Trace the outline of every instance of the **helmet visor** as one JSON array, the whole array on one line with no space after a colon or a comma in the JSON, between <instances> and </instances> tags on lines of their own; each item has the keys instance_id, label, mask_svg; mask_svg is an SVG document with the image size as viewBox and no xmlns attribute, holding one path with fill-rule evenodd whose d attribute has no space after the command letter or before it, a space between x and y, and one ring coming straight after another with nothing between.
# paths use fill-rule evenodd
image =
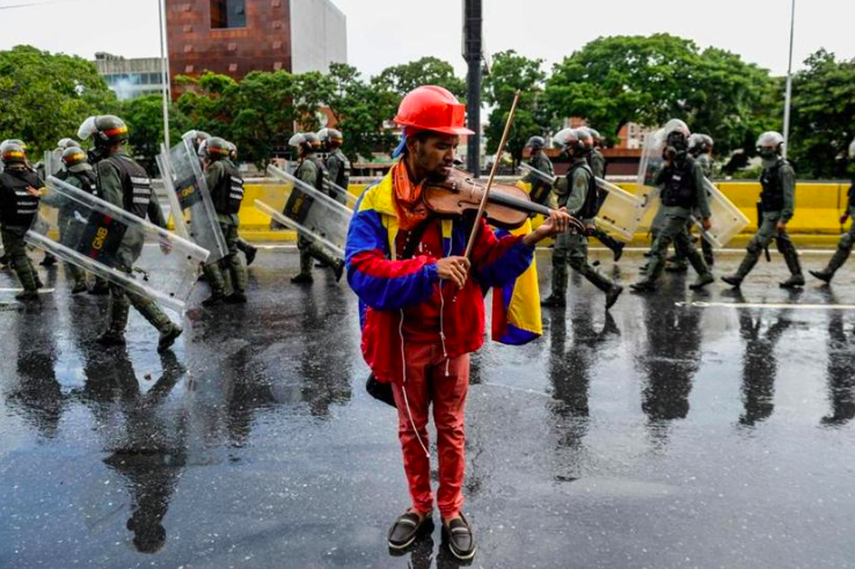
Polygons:
<instances>
[{"instance_id":1,"label":"helmet visor","mask_svg":"<svg viewBox=\"0 0 855 569\"><path fill-rule=\"evenodd\" d=\"M96 123L96 117L93 116L86 119L79 129L77 135L78 139L83 140L87 140L91 138L98 130Z\"/></svg>"}]
</instances>

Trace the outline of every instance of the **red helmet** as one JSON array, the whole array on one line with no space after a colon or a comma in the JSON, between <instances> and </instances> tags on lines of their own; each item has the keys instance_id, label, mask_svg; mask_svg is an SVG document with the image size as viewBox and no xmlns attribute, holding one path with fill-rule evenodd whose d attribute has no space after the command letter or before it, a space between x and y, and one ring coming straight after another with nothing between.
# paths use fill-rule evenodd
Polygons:
<instances>
[{"instance_id":1,"label":"red helmet","mask_svg":"<svg viewBox=\"0 0 855 569\"><path fill-rule=\"evenodd\" d=\"M465 108L449 90L438 86L423 86L415 89L406 95L401 102L395 122L401 126L453 135L471 135L475 133L465 127Z\"/></svg>"}]
</instances>

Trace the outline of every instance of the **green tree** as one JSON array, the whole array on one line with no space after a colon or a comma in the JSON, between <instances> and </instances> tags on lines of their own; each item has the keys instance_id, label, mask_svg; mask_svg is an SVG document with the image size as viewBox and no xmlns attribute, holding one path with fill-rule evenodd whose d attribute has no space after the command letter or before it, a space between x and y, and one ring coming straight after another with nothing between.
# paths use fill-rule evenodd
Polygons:
<instances>
[{"instance_id":1,"label":"green tree","mask_svg":"<svg viewBox=\"0 0 855 569\"><path fill-rule=\"evenodd\" d=\"M845 178L851 168L849 160L843 159L855 134L855 60L838 61L835 55L820 49L805 61L806 68L795 75L793 82L793 99L792 118L789 145L789 157L794 161L800 178ZM783 116L783 92L779 91L779 105L776 110L777 116Z\"/></svg>"},{"instance_id":2,"label":"green tree","mask_svg":"<svg viewBox=\"0 0 855 569\"><path fill-rule=\"evenodd\" d=\"M128 100L123 103L120 115L129 126L130 144L134 153L151 172L156 172L155 158L160 152L160 147L163 142L163 96L156 94L151 94ZM171 104L169 109L170 121L170 140L173 145L179 141L182 133L189 129L189 122L186 116Z\"/></svg>"},{"instance_id":3,"label":"green tree","mask_svg":"<svg viewBox=\"0 0 855 569\"><path fill-rule=\"evenodd\" d=\"M370 157L375 150L387 150L395 143L385 123L394 116L399 99L397 94L378 85L370 85L363 82L357 69L345 64L332 64L329 75L330 87L325 101L337 122L337 128L342 131L344 138L343 152L353 160L359 156Z\"/></svg>"},{"instance_id":4,"label":"green tree","mask_svg":"<svg viewBox=\"0 0 855 569\"><path fill-rule=\"evenodd\" d=\"M516 164L521 160L526 142L531 136L548 134L552 127L543 95L543 85L546 75L541 68L543 60L533 60L517 54L513 49L495 54L490 72L485 81L485 102L493 106L485 132L488 140L487 147L488 153L495 153L499 145L516 91L520 90L521 94L512 129L505 150L510 153Z\"/></svg>"},{"instance_id":5,"label":"green tree","mask_svg":"<svg viewBox=\"0 0 855 569\"><path fill-rule=\"evenodd\" d=\"M613 142L621 128L630 121L646 125L660 125L672 118L683 118L693 130L710 133L716 140L718 152L722 153L751 144L761 125L768 123L768 98L774 84L767 71L742 61L738 56L713 47L701 52L694 42L666 34L658 34L651 36L621 36L600 38L591 42L556 65L546 87L546 95L553 116L560 119L573 116L584 117Z\"/></svg>"},{"instance_id":6,"label":"green tree","mask_svg":"<svg viewBox=\"0 0 855 569\"><path fill-rule=\"evenodd\" d=\"M78 57L41 51L31 46L18 46L8 51L0 51L0 140L8 138L19 138L30 144L30 158L35 162L44 151L54 148L58 139L75 136L80 125L88 116L118 112L119 104L115 96L109 89L93 64Z\"/></svg>"},{"instance_id":7,"label":"green tree","mask_svg":"<svg viewBox=\"0 0 855 569\"><path fill-rule=\"evenodd\" d=\"M225 76L207 73L198 79L182 79L193 87L181 96L177 105L193 127L230 140L239 147L242 158L264 168L277 151L287 148L287 142L294 132L294 125L299 124L311 129L317 124L318 88L312 86L323 78L317 73L305 78L283 71L272 72L253 72L244 77L239 83Z\"/></svg>"},{"instance_id":8,"label":"green tree","mask_svg":"<svg viewBox=\"0 0 855 569\"><path fill-rule=\"evenodd\" d=\"M464 100L466 93L466 82L455 75L453 66L449 63L435 57L428 56L412 62L387 68L377 76L373 78L371 82L377 89L391 91L402 97L417 87L424 85L436 85L446 88L459 98Z\"/></svg>"}]
</instances>

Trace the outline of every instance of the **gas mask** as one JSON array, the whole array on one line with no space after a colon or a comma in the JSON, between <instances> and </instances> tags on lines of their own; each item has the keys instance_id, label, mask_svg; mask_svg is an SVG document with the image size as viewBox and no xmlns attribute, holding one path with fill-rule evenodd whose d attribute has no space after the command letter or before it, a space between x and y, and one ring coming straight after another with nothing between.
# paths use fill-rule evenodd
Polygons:
<instances>
[{"instance_id":1,"label":"gas mask","mask_svg":"<svg viewBox=\"0 0 855 569\"><path fill-rule=\"evenodd\" d=\"M684 160L688 152L688 143L685 136L679 132L673 132L668 135L665 148L663 152L663 158L668 161L680 161Z\"/></svg>"},{"instance_id":2,"label":"gas mask","mask_svg":"<svg viewBox=\"0 0 855 569\"><path fill-rule=\"evenodd\" d=\"M97 145L87 151L87 156L90 164L94 164L102 160L107 157L109 149L108 147L100 146Z\"/></svg>"}]
</instances>

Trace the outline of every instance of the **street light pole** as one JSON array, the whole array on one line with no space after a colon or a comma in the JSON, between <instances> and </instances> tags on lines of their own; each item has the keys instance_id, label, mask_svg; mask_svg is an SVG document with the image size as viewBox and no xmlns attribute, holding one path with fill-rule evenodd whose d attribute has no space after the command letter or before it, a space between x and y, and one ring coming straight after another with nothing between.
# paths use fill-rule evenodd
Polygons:
<instances>
[{"instance_id":1,"label":"street light pole","mask_svg":"<svg viewBox=\"0 0 855 569\"><path fill-rule=\"evenodd\" d=\"M170 139L169 107L170 99L170 79L168 55L168 41L165 30L166 29L164 16L165 8L164 4L165 0L156 0L158 4L160 31L160 44L163 80L163 112L164 134L164 141L167 149L171 148Z\"/></svg>"},{"instance_id":2,"label":"street light pole","mask_svg":"<svg viewBox=\"0 0 855 569\"><path fill-rule=\"evenodd\" d=\"M790 130L792 95L792 76L793 60L794 38L795 12L795 6L796 0L792 0L789 53L789 62L786 89L784 123L784 134L783 156L786 160L788 153L788 147Z\"/></svg>"},{"instance_id":3,"label":"street light pole","mask_svg":"<svg viewBox=\"0 0 855 569\"><path fill-rule=\"evenodd\" d=\"M469 136L467 148L468 168L476 179L480 176L481 118L482 55L483 57L482 40L482 0L464 0L464 57L468 65L467 82L467 105L468 127L475 133Z\"/></svg>"}]
</instances>

